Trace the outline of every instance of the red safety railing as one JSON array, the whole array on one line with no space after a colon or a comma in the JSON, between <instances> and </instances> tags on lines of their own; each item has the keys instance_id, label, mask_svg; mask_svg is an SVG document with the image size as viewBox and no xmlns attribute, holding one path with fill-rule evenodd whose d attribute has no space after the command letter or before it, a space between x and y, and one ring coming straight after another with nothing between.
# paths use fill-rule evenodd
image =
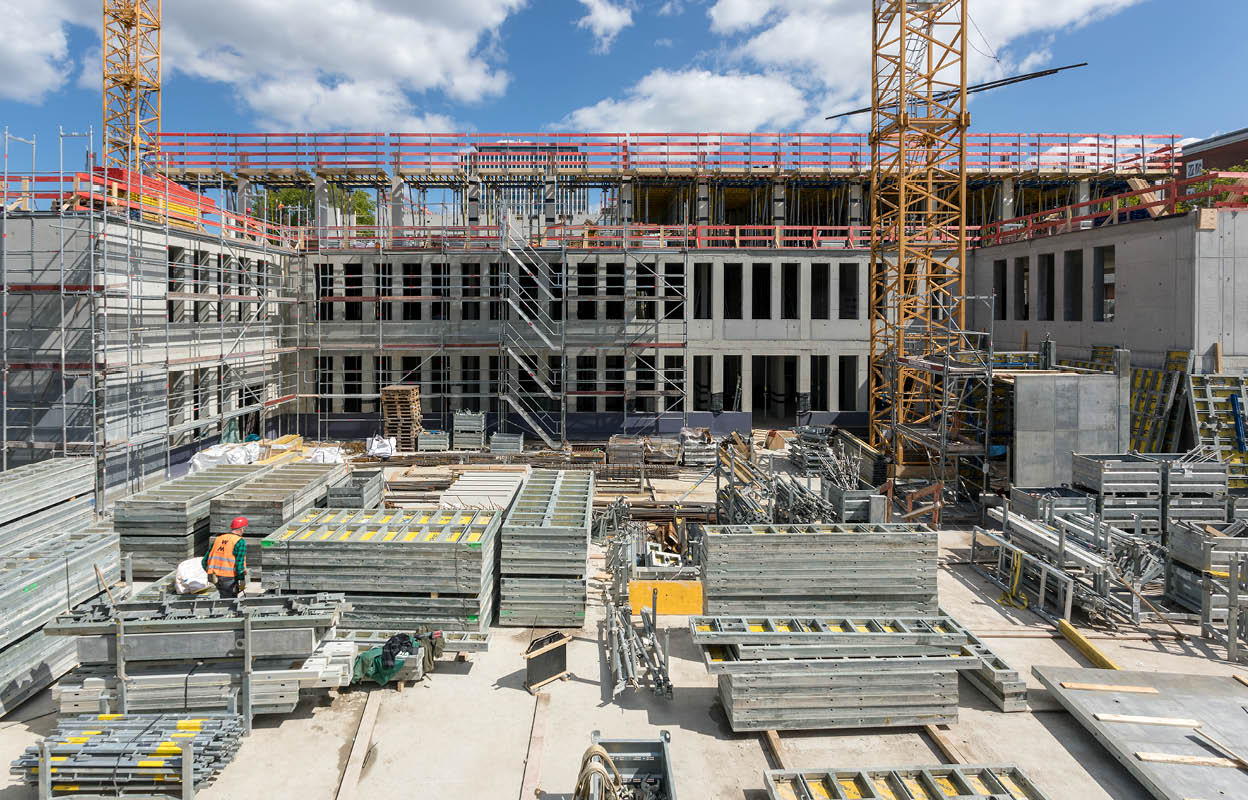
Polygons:
<instances>
[{"instance_id":1,"label":"red safety railing","mask_svg":"<svg viewBox=\"0 0 1248 800\"><path fill-rule=\"evenodd\" d=\"M866 134L850 133L328 133L167 133L161 135L161 165L175 173L331 173L349 171L380 175L434 175L451 173L512 174L556 172L604 175L663 172L707 174L796 173L868 173L871 153ZM1149 135L968 133L967 168L971 173L1060 174L1173 174L1180 151L1179 136Z\"/></svg>"},{"instance_id":2,"label":"red safety railing","mask_svg":"<svg viewBox=\"0 0 1248 800\"><path fill-rule=\"evenodd\" d=\"M1212 172L1201 176L1178 180L992 223L982 227L978 242L980 247L1026 240L1109 224L1118 224L1152 218L1157 215L1171 215L1190 207L1205 206L1216 208L1248 208L1248 173L1232 172Z\"/></svg>"}]
</instances>

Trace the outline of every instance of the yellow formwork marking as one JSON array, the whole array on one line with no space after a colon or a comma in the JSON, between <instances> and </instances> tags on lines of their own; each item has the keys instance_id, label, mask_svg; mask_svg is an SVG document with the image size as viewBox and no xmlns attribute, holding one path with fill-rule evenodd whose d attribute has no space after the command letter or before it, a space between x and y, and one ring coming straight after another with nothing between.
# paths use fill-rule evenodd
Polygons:
<instances>
[{"instance_id":1,"label":"yellow formwork marking","mask_svg":"<svg viewBox=\"0 0 1248 800\"><path fill-rule=\"evenodd\" d=\"M787 780L778 780L776 783L777 794L780 800L799 800L793 781Z\"/></svg>"},{"instance_id":2,"label":"yellow formwork marking","mask_svg":"<svg viewBox=\"0 0 1248 800\"><path fill-rule=\"evenodd\" d=\"M903 798L899 798L887 780L883 778L875 778L873 783L877 793L887 800L903 800Z\"/></svg>"},{"instance_id":3,"label":"yellow formwork marking","mask_svg":"<svg viewBox=\"0 0 1248 800\"><path fill-rule=\"evenodd\" d=\"M864 796L856 779L841 779L838 782L845 797L851 800L860 800ZM824 787L820 786L820 796L832 797L830 793L822 794Z\"/></svg>"},{"instance_id":4,"label":"yellow formwork marking","mask_svg":"<svg viewBox=\"0 0 1248 800\"><path fill-rule=\"evenodd\" d=\"M1008 775L1003 774L997 776L999 780L1014 797L1021 799L1027 797L1023 789Z\"/></svg>"},{"instance_id":5,"label":"yellow formwork marking","mask_svg":"<svg viewBox=\"0 0 1248 800\"><path fill-rule=\"evenodd\" d=\"M395 531L388 531L383 537L382 542L388 542L394 539L399 534Z\"/></svg>"},{"instance_id":6,"label":"yellow formwork marking","mask_svg":"<svg viewBox=\"0 0 1248 800\"><path fill-rule=\"evenodd\" d=\"M406 543L413 541L418 535L418 531L410 531L404 535L403 542Z\"/></svg>"}]
</instances>

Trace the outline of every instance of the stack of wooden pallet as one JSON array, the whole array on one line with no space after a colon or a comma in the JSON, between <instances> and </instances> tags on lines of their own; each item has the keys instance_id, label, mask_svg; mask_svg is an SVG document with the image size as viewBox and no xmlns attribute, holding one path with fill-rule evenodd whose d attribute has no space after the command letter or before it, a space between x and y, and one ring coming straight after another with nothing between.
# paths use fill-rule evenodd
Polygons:
<instances>
[{"instance_id":1,"label":"stack of wooden pallet","mask_svg":"<svg viewBox=\"0 0 1248 800\"><path fill-rule=\"evenodd\" d=\"M398 451L411 452L417 451L417 438L422 430L421 418L420 387L416 384L396 384L381 388L381 407L385 437L395 437Z\"/></svg>"}]
</instances>

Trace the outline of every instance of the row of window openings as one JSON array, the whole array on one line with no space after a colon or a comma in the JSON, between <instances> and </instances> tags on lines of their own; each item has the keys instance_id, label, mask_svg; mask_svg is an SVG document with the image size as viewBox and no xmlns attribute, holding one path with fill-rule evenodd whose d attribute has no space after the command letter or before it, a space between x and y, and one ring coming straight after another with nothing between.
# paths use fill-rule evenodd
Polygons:
<instances>
[{"instance_id":1,"label":"row of window openings","mask_svg":"<svg viewBox=\"0 0 1248 800\"><path fill-rule=\"evenodd\" d=\"M1055 321L1057 317L1057 254L1050 253L1037 255L1034 273L1031 256L1014 257L1012 275L1008 259L996 259L993 263L994 318L999 321L1028 321L1034 319L1040 321ZM1061 320L1083 322L1085 289L1091 290L1092 322L1112 322L1115 316L1116 296L1116 264L1115 249L1113 245L1092 248L1091 281L1085 285L1085 259L1083 250L1070 250L1062 252L1062 297ZM1034 310L1032 284L1035 280Z\"/></svg>"},{"instance_id":2,"label":"row of window openings","mask_svg":"<svg viewBox=\"0 0 1248 800\"><path fill-rule=\"evenodd\" d=\"M670 269L664 280L664 294L658 294L658 273L646 272L637 274L637 317L652 320L661 301L663 319L679 319L684 315L683 272L674 276ZM611 297L625 294L623 265L608 265L605 293L598 295L595 265L578 265L572 297ZM838 298L836 319L849 320L860 319L860 265L856 263L838 264ZM772 320L773 264L751 264L750 319ZM808 307L812 321L832 319L830 263L813 263ZM780 264L780 320L798 320L801 299L799 263ZM725 263L723 271L724 290L723 319L744 320L743 264ZM713 271L710 263L694 264L694 320L713 319ZM481 271L465 263L462 275L461 297L502 298L501 266L491 264L488 294L482 294ZM422 297L421 265L403 264L399 297ZM346 264L343 277L343 297L365 296L361 264ZM451 280L446 265L431 265L429 297L450 297ZM318 296L334 296L333 264L316 264ZM390 264L378 264L376 297L391 296L394 275ZM575 300L571 313L579 320L598 319L598 300ZM624 320L625 300L603 300L602 319ZM400 301L402 321L421 321L422 313L420 301ZM519 290L522 300L532 306L538 293L536 282L521 275ZM450 300L432 300L429 309L430 320L450 319ZM363 302L345 301L342 316L346 322L363 319ZM459 301L463 320L480 320L482 312L478 301ZM550 316L562 320L562 289L554 285L550 290L556 301L550 303ZM388 302L378 302L372 318L387 321L395 319L393 306ZM501 299L487 300L489 320L501 320L506 313ZM335 320L334 303L322 300L318 305L317 318L322 321ZM640 299L651 295L655 300Z\"/></svg>"},{"instance_id":3,"label":"row of window openings","mask_svg":"<svg viewBox=\"0 0 1248 800\"><path fill-rule=\"evenodd\" d=\"M837 374L831 373L831 355L811 355L810 360L810 410L829 411L832 392L836 391L838 411L855 411L859 384L857 355L837 356ZM625 356L606 356L600 381L597 356L576 356L570 387L571 392L604 393L605 412L624 411ZM374 391L392 383L421 383L424 364L429 363L429 386L433 395L447 395L452 384L449 357L402 357L395 373L390 357L374 357ZM501 359L490 355L484 362L488 371L482 374L482 357L466 356L462 358L458 392L465 397L480 396L482 379L487 379L487 396L492 397L499 392ZM376 402L349 396L363 393L363 356L342 357L343 412L352 413L376 410ZM723 360L723 410L741 411L743 355L724 355ZM696 411L711 411L712 356L693 356L692 408ZM634 389L640 393L660 389L660 375L653 358L638 357ZM665 388L684 385L684 358L669 355L662 361L662 383ZM321 395L335 394L333 357L319 358L318 388ZM562 365L559 356L549 356L546 380L554 393L562 390ZM598 412L597 396L572 397L574 411ZM795 371L797 357L754 356L754 372L765 375L768 357L790 360ZM667 410L680 410L681 397L662 398ZM520 372L521 387L536 392L537 384ZM653 410L655 398L636 398L644 410ZM319 399L320 411L330 411L330 398ZM788 386L796 384L795 374L785 378Z\"/></svg>"}]
</instances>

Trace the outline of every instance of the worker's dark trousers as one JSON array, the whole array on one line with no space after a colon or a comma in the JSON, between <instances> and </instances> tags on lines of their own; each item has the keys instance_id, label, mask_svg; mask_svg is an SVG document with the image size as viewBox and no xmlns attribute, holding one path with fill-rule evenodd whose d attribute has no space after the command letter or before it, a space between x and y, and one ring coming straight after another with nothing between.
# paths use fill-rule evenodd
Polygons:
<instances>
[{"instance_id":1,"label":"worker's dark trousers","mask_svg":"<svg viewBox=\"0 0 1248 800\"><path fill-rule=\"evenodd\" d=\"M238 596L239 587L236 578L219 577L216 584L221 598L234 598Z\"/></svg>"}]
</instances>

